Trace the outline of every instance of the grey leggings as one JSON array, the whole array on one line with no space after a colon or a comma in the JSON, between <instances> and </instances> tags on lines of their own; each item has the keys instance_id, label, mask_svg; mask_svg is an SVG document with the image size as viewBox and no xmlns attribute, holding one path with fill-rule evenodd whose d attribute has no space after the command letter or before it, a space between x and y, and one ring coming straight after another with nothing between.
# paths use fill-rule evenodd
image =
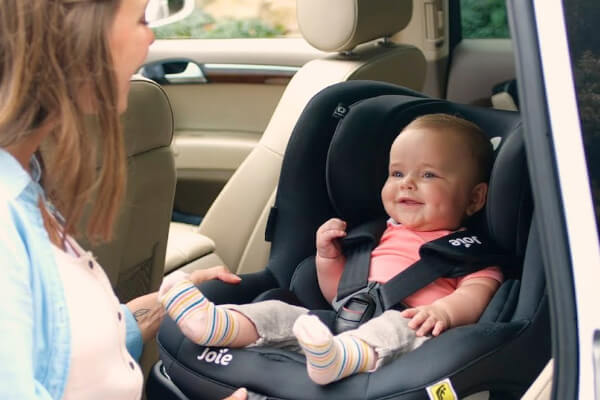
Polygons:
<instances>
[{"instance_id":1,"label":"grey leggings","mask_svg":"<svg viewBox=\"0 0 600 400\"><path fill-rule=\"evenodd\" d=\"M389 310L365 323L355 330L346 331L340 335L349 335L359 338L371 346L377 354L377 361L375 369L407 352L414 350L426 341L429 337L417 337L414 330L408 327L408 319L401 316L399 311ZM292 331L293 324L298 317L308 313L307 309L289 304L276 300L269 300L260 302L242 305L224 305L228 308L235 310L246 316L255 326L260 339L250 346L271 346L299 352L300 348Z\"/></svg>"}]
</instances>

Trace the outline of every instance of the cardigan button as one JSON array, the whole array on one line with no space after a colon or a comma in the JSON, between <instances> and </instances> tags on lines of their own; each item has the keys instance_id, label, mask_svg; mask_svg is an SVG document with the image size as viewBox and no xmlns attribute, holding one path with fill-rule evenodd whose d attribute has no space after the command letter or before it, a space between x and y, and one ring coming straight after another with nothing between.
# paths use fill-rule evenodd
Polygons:
<instances>
[{"instance_id":1,"label":"cardigan button","mask_svg":"<svg viewBox=\"0 0 600 400\"><path fill-rule=\"evenodd\" d=\"M91 270L92 269L94 268L94 263L90 260L88 263L88 264Z\"/></svg>"},{"instance_id":2,"label":"cardigan button","mask_svg":"<svg viewBox=\"0 0 600 400\"><path fill-rule=\"evenodd\" d=\"M133 370L135 369L135 366L133 362L131 360L129 363L130 368Z\"/></svg>"},{"instance_id":3,"label":"cardigan button","mask_svg":"<svg viewBox=\"0 0 600 400\"><path fill-rule=\"evenodd\" d=\"M122 316L121 312L118 312L118 320L121 321L122 320Z\"/></svg>"}]
</instances>

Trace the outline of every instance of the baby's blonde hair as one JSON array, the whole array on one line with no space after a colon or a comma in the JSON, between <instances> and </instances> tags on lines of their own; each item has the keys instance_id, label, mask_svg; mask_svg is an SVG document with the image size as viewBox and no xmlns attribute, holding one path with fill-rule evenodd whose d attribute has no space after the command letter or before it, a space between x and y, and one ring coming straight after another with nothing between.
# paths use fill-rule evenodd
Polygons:
<instances>
[{"instance_id":1,"label":"baby's blonde hair","mask_svg":"<svg viewBox=\"0 0 600 400\"><path fill-rule=\"evenodd\" d=\"M474 123L465 119L449 114L437 113L435 114L427 114L416 118L403 129L414 128L429 128L437 130L447 130L461 135L469 146L472 154L476 163L476 178L478 182L488 182L494 160L493 147L489 139L482 129Z\"/></svg>"},{"instance_id":2,"label":"baby's blonde hair","mask_svg":"<svg viewBox=\"0 0 600 400\"><path fill-rule=\"evenodd\" d=\"M125 160L118 108L118 89L109 46L108 34L121 0L2 0L0 8L0 147L6 147L20 142L45 124L53 128L42 147L44 171L42 183L47 193L66 219L66 232L76 234L78 223L92 192L96 191L96 200L91 210L86 230L90 240L110 239L113 226L124 190L125 178ZM95 116L86 116L85 104L95 110ZM98 168L97 154L102 154L101 167ZM90 126L98 127L97 133Z\"/></svg>"}]
</instances>

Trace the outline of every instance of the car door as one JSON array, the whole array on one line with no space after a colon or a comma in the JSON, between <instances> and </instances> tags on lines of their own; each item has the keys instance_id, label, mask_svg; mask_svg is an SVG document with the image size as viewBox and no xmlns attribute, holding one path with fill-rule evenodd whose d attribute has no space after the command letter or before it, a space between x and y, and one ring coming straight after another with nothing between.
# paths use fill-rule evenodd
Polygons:
<instances>
[{"instance_id":1,"label":"car door","mask_svg":"<svg viewBox=\"0 0 600 400\"><path fill-rule=\"evenodd\" d=\"M174 24L159 27L154 30L157 39L150 49L142 74L160 83L169 96L173 109L175 125L175 134L173 143L178 179L175 198L175 219L197 224L225 183L259 140L287 84L298 68L321 53L307 44L299 35L295 21L295 0L265 4L261 1L196 0L197 7L189 17Z\"/></svg>"},{"instance_id":2,"label":"car door","mask_svg":"<svg viewBox=\"0 0 600 400\"><path fill-rule=\"evenodd\" d=\"M598 378L600 339L600 314L597 309L600 299L597 283L600 276L600 255L597 229L600 193L598 180L600 173L598 158L600 131L598 112L600 108L600 41L596 32L596 25L600 17L600 5L597 1L579 0L568 1L552 0L514 1L508 2L514 36L517 64L517 77L526 134L526 147L535 201L538 227L546 272L551 315L551 330L554 362L552 399L591 399L599 395Z\"/></svg>"}]
</instances>

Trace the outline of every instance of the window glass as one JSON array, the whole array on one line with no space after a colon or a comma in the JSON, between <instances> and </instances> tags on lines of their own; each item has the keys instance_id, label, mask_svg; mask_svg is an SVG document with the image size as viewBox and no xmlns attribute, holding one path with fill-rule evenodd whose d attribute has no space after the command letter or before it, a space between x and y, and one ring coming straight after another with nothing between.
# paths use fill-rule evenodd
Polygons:
<instances>
[{"instance_id":1,"label":"window glass","mask_svg":"<svg viewBox=\"0 0 600 400\"><path fill-rule=\"evenodd\" d=\"M157 39L189 39L200 38L204 39L219 38L263 38L299 36L298 27L296 21L296 0L196 0L196 8L190 16L180 21L153 29ZM179 0L168 0L170 6L176 8Z\"/></svg>"},{"instance_id":2,"label":"window glass","mask_svg":"<svg viewBox=\"0 0 600 400\"><path fill-rule=\"evenodd\" d=\"M463 38L510 38L505 1L506 0L460 0L462 35Z\"/></svg>"},{"instance_id":3,"label":"window glass","mask_svg":"<svg viewBox=\"0 0 600 400\"><path fill-rule=\"evenodd\" d=\"M597 26L600 19L600 2L596 0L571 0L562 2L564 7L571 59L577 98L579 115L585 148L590 184L594 201L597 224L600 216L600 36L597 32Z\"/></svg>"}]
</instances>

